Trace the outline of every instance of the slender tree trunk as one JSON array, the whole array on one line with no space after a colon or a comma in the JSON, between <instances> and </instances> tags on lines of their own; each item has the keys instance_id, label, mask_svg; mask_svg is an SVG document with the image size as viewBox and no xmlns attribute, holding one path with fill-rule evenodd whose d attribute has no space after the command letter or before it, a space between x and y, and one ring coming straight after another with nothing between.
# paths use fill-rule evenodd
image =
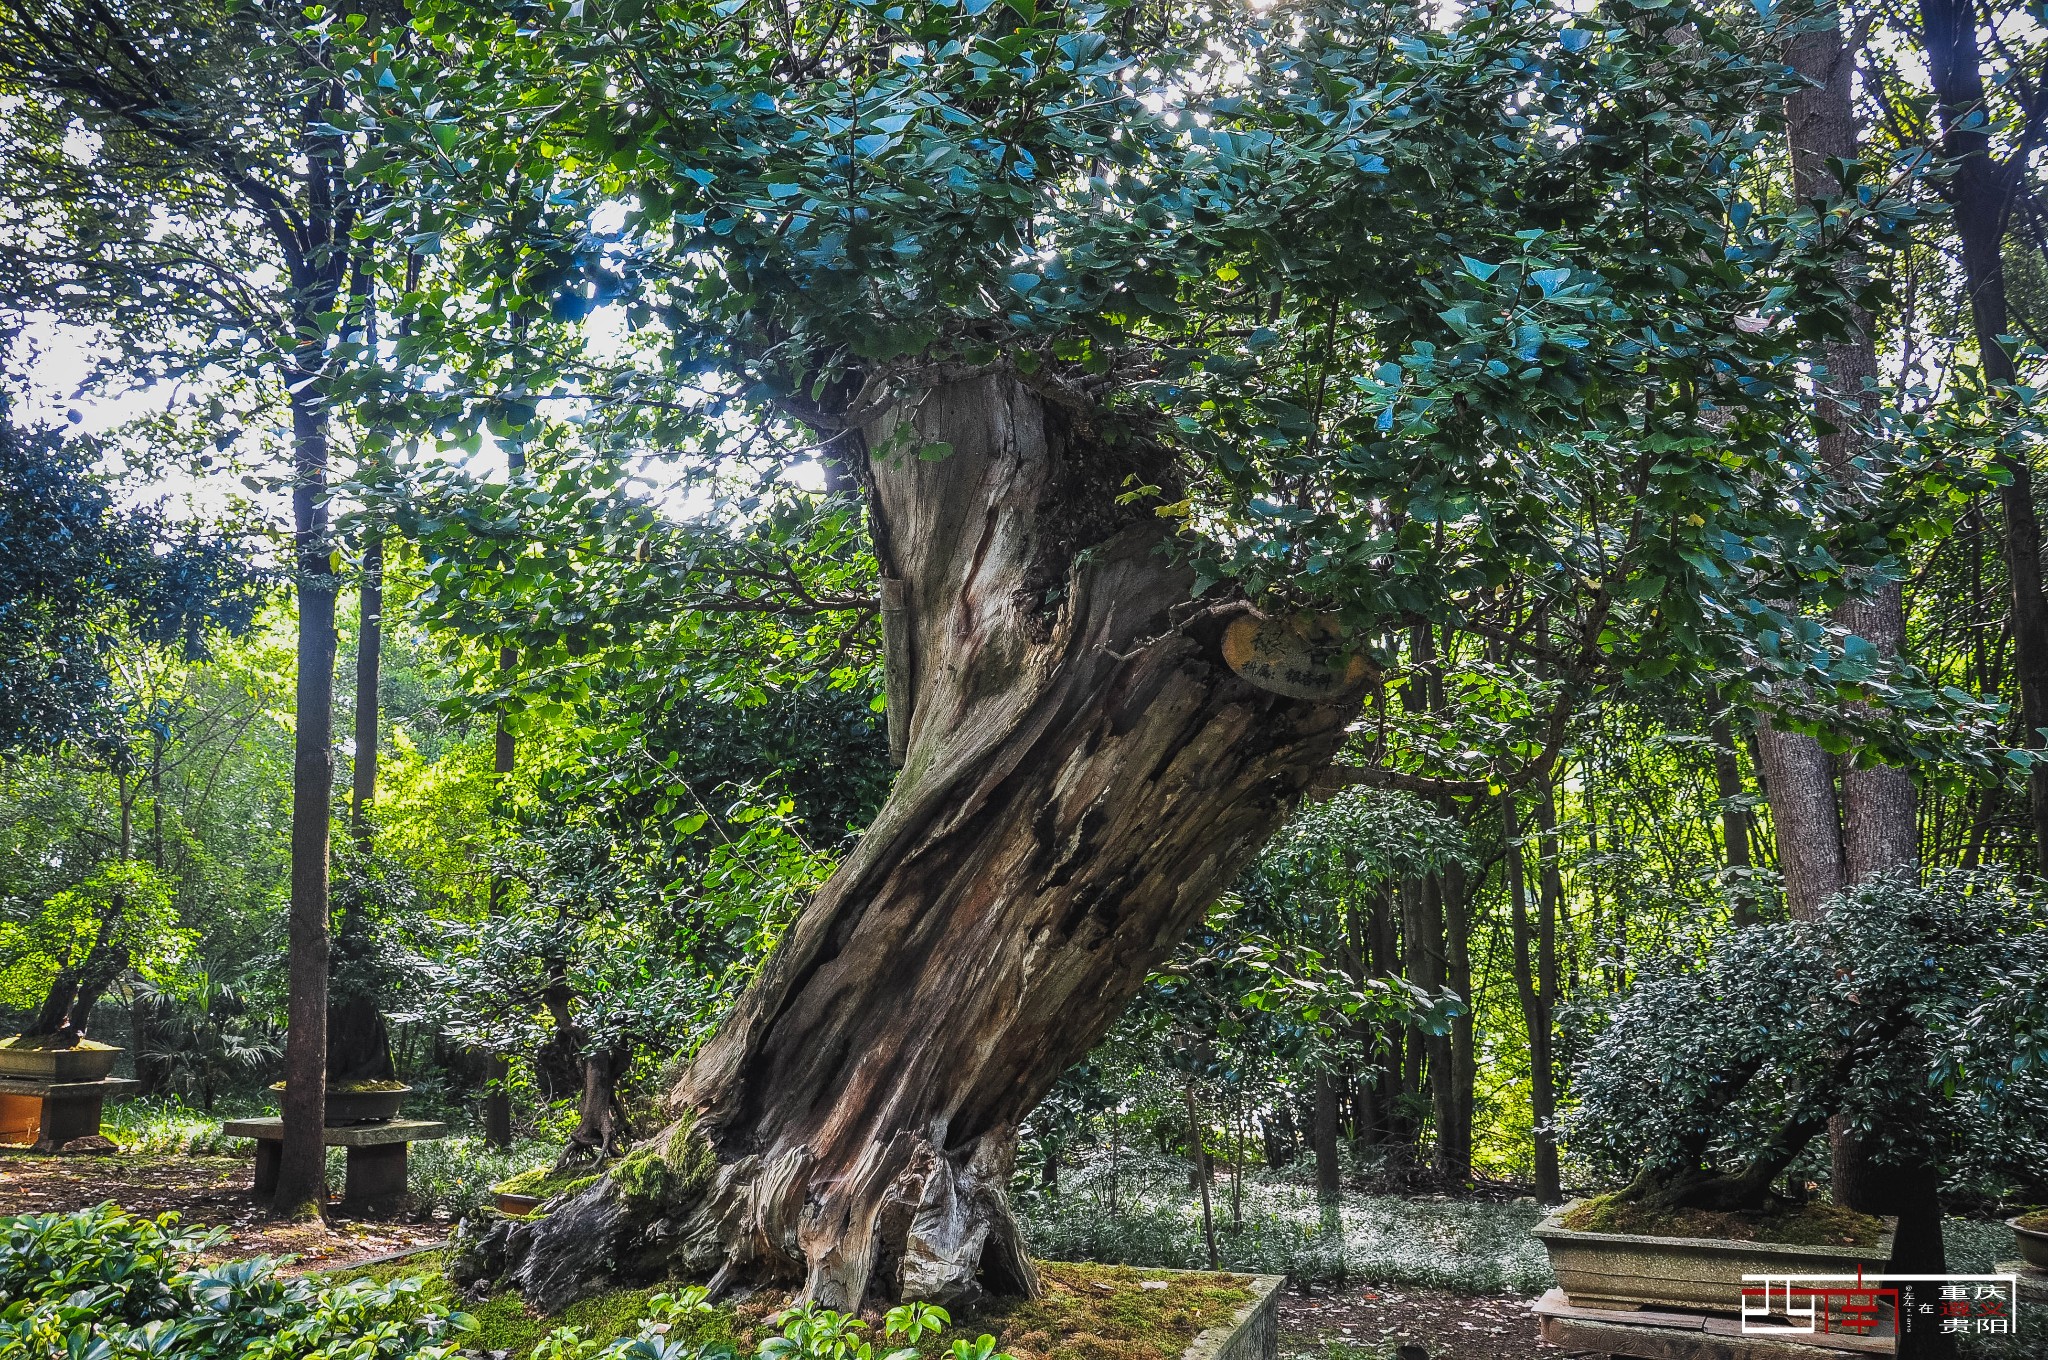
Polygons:
<instances>
[{"instance_id":1,"label":"slender tree trunk","mask_svg":"<svg viewBox=\"0 0 2048 1360\"><path fill-rule=\"evenodd\" d=\"M1749 831L1750 813L1742 801L1745 793L1734 735L1725 714L1714 719L1709 730L1714 747L1714 769L1724 843L1724 855L1729 874L1734 923L1739 927L1757 923L1757 914Z\"/></svg>"},{"instance_id":2,"label":"slender tree trunk","mask_svg":"<svg viewBox=\"0 0 2048 1360\"><path fill-rule=\"evenodd\" d=\"M1219 1263L1212 1204L1210 1162L1206 1151L1202 1124L1198 1114L1194 1085L1191 1079L1184 1088L1190 1141L1190 1154L1195 1165L1199 1187L1208 1270L1217 1270Z\"/></svg>"},{"instance_id":3,"label":"slender tree trunk","mask_svg":"<svg viewBox=\"0 0 2048 1360\"><path fill-rule=\"evenodd\" d=\"M375 797L380 729L380 674L384 540L373 528L366 540L359 598L354 729L349 825L356 856L357 890L349 895L334 945L330 972L326 1072L330 1087L392 1080L396 1075L388 1029L380 1004L383 994L368 911L367 891L374 880L369 862L373 844L372 806Z\"/></svg>"},{"instance_id":4,"label":"slender tree trunk","mask_svg":"<svg viewBox=\"0 0 2048 1360\"><path fill-rule=\"evenodd\" d=\"M1843 40L1838 11L1835 25L1801 34L1788 46L1787 61L1814 85L1787 101L1795 189L1802 200L1836 197L1843 192L1829 163L1855 160L1861 152L1852 94L1855 60ZM1880 1167L1839 1117L1830 1128L1834 1199L1852 1209L1900 1215L1894 1263L1913 1261L1915 1271L1939 1272L1944 1257L1935 1169L1922 1164ZM1913 865L1918 857L1915 794L1910 775L1900 768L1851 761L1843 771L1838 863L1848 884ZM1850 334L1826 348L1827 377L1820 385L1823 414L1832 428L1820 436L1821 458L1836 477L1853 486L1864 445L1864 422L1878 374L1872 321L1860 307L1851 307ZM1865 597L1850 600L1840 611L1840 621L1887 656L1899 656L1906 638L1901 588L1894 582ZM1901 1341L1901 1356L1944 1356L1953 1352L1947 1336L1923 1331ZM1795 901L1795 913L1811 914L1819 899ZM1843 281L1853 286L1861 264L1851 261ZM2038 582L2038 545L2032 562Z\"/></svg>"},{"instance_id":5,"label":"slender tree trunk","mask_svg":"<svg viewBox=\"0 0 2048 1360\"><path fill-rule=\"evenodd\" d=\"M1464 1003L1464 1011L1452 1020L1447 1040L1448 1078L1445 1084L1448 1133L1439 1135L1440 1171L1454 1185L1468 1185L1472 1178L1472 1128L1476 1081L1475 1015L1472 1003L1472 978L1469 939L1471 909L1464 870L1456 864L1445 869L1440 878L1446 928L1446 983Z\"/></svg>"},{"instance_id":6,"label":"slender tree trunk","mask_svg":"<svg viewBox=\"0 0 2048 1360\"><path fill-rule=\"evenodd\" d=\"M326 1192L324 1143L329 943L329 822L333 775L332 722L336 596L325 502L328 459L327 415L317 396L294 401L295 533L297 568L298 634L291 848L287 1033L281 1106L284 1125L274 1206L280 1214L323 1214ZM317 371L318 354L301 354L300 372Z\"/></svg>"},{"instance_id":7,"label":"slender tree trunk","mask_svg":"<svg viewBox=\"0 0 2048 1360\"><path fill-rule=\"evenodd\" d=\"M495 1148L508 1149L512 1141L512 1114L509 1087L509 1057L501 1053L491 1053L487 1059L484 1116L486 1143ZM504 704L497 707L494 734L494 766L500 798L505 797L516 766L515 740ZM509 678L517 664L518 654L516 647L506 646L499 649L500 674ZM515 444L508 452L508 473L515 481L525 469L524 451ZM494 876L490 891L490 910L494 915L502 910L503 882Z\"/></svg>"},{"instance_id":8,"label":"slender tree trunk","mask_svg":"<svg viewBox=\"0 0 2048 1360\"><path fill-rule=\"evenodd\" d=\"M1333 1197L1341 1193L1342 1173L1339 1151L1338 1100L1334 1082L1329 1072L1318 1070L1315 1079L1311 1139L1315 1170L1315 1182L1318 1195L1325 1198Z\"/></svg>"},{"instance_id":9,"label":"slender tree trunk","mask_svg":"<svg viewBox=\"0 0 2048 1360\"><path fill-rule=\"evenodd\" d=\"M877 818L678 1082L670 1101L678 1119L584 1195L539 1222L509 1225L488 1240L467 1269L500 1275L545 1309L595 1285L666 1271L715 1272L714 1284L801 1280L805 1298L843 1310L888 1297L969 1300L983 1290L1033 1294L1037 1286L1005 1199L1018 1125L1065 1069L1094 1045L1145 979L1256 852L1338 748L1359 698L1287 699L1239 678L1222 658L1222 615L1189 606L1192 574L1172 561L1160 521L1115 502L1126 474L1168 486L1173 469L1131 446L1107 446L1014 380L986 375L934 388L915 402L916 439L953 448L945 459L873 458L868 469L871 519L884 572L908 583L913 693L889 696L909 722L903 769ZM870 448L889 448L887 427L871 431Z\"/></svg>"},{"instance_id":10,"label":"slender tree trunk","mask_svg":"<svg viewBox=\"0 0 2048 1360\"><path fill-rule=\"evenodd\" d=\"M1532 931L1527 898L1526 858L1520 841L1521 828L1513 794L1500 799L1504 838L1507 844L1507 868L1514 953L1514 972L1529 1044L1531 1079L1531 1104L1536 1198L1543 1204L1562 1203L1558 1149L1550 1126L1555 1114L1551 1021L1553 997L1545 987L1546 975L1532 959Z\"/></svg>"},{"instance_id":11,"label":"slender tree trunk","mask_svg":"<svg viewBox=\"0 0 2048 1360\"><path fill-rule=\"evenodd\" d=\"M372 527L367 536L360 584L350 830L359 851L367 857L372 847L371 809L375 799L380 741L380 687L385 540L382 532Z\"/></svg>"}]
</instances>

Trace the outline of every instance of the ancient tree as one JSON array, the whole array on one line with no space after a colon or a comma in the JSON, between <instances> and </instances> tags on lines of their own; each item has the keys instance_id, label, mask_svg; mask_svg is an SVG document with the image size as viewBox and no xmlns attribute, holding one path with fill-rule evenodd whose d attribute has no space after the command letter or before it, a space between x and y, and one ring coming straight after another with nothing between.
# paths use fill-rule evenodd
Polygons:
<instances>
[{"instance_id":1,"label":"ancient tree","mask_svg":"<svg viewBox=\"0 0 2048 1360\"><path fill-rule=\"evenodd\" d=\"M858 499L879 586L848 613L880 621L899 779L875 821L672 1091L671 1124L547 1219L497 1230L469 1261L551 1307L598 1282L680 1268L728 1285L790 1283L827 1305L1034 1288L1004 1193L1018 1124L1311 786L1336 777L1471 799L1544 779L1576 707L1603 685L1723 686L1808 665L1774 645L1826 581L1801 368L1828 322L1788 315L1788 296L1828 284L1847 230L1818 237L1742 188L1794 77L1772 59L1781 35L1678 5L1621 10L1598 32L1537 8L1472 11L1445 29L1398 5L1076 7L816 4L791 15L689 2L583 12L514 32L483 16L436 26L439 65L474 73L423 95L408 70L387 83L388 185L509 313L542 327L616 300L662 362L578 370L606 418L706 460L824 462L829 496ZM1452 623L1493 642L1515 695L1499 768L1394 768L1373 737L1410 630ZM453 147L434 119L456 97L476 105ZM498 419L476 375L474 420Z\"/></svg>"}]
</instances>

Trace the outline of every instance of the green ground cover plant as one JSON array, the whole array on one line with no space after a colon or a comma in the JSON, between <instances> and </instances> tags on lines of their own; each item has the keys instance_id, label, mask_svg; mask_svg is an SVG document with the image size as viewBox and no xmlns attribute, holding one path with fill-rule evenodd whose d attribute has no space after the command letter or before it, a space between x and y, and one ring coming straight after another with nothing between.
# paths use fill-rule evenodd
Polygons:
<instances>
[{"instance_id":1,"label":"green ground cover plant","mask_svg":"<svg viewBox=\"0 0 2048 1360\"><path fill-rule=\"evenodd\" d=\"M276 1260L261 1257L202 1267L199 1256L225 1238L224 1230L182 1231L174 1215L144 1219L104 1205L72 1214L28 1215L0 1221L0 1360L42 1360L54 1356L164 1360L288 1360L318 1354L364 1360L446 1360L474 1327L466 1314L425 1301L421 1282L407 1278L316 1281L283 1275Z\"/></svg>"}]
</instances>

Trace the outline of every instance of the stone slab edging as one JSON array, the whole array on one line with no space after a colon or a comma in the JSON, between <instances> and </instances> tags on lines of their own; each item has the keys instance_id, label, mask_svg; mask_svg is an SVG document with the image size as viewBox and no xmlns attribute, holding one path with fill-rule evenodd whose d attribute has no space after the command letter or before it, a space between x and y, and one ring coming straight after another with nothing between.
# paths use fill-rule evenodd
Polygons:
<instances>
[{"instance_id":1,"label":"stone slab edging","mask_svg":"<svg viewBox=\"0 0 2048 1360\"><path fill-rule=\"evenodd\" d=\"M357 1271L396 1262L412 1257L447 1248L453 1245L453 1238L435 1242L426 1243L348 1263L333 1265L303 1272L307 1276L320 1276Z\"/></svg>"},{"instance_id":2,"label":"stone slab edging","mask_svg":"<svg viewBox=\"0 0 2048 1360\"><path fill-rule=\"evenodd\" d=\"M1252 1299L1241 1307L1229 1324L1210 1328L1197 1335L1181 1356L1181 1360L1277 1360L1278 1312L1279 1291L1287 1279L1284 1275L1250 1275ZM1239 1273L1235 1272L1174 1272L1182 1274Z\"/></svg>"}]
</instances>

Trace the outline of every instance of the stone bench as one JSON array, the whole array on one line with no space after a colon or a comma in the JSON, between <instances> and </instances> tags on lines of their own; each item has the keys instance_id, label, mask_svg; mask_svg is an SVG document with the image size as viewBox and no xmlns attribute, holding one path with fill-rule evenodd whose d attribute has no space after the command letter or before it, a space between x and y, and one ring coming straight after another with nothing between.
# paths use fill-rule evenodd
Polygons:
<instances>
[{"instance_id":1,"label":"stone bench","mask_svg":"<svg viewBox=\"0 0 2048 1360\"><path fill-rule=\"evenodd\" d=\"M405 1192L407 1176L407 1149L410 1142L439 1140L447 1135L447 1125L441 1121L396 1119L377 1123L326 1126L323 1130L322 1145L346 1148L345 1201L360 1202L390 1197ZM259 1199L274 1194L278 1176L284 1125L281 1116L227 1121L223 1126L225 1136L255 1139L257 1148L253 1192Z\"/></svg>"},{"instance_id":2,"label":"stone bench","mask_svg":"<svg viewBox=\"0 0 2048 1360\"><path fill-rule=\"evenodd\" d=\"M0 1143L30 1146L38 1152L57 1152L75 1143L81 1146L72 1150L109 1150L113 1145L99 1136L105 1099L126 1097L141 1086L137 1079L107 1078L90 1081L52 1081L10 1077L0 1079Z\"/></svg>"}]
</instances>

